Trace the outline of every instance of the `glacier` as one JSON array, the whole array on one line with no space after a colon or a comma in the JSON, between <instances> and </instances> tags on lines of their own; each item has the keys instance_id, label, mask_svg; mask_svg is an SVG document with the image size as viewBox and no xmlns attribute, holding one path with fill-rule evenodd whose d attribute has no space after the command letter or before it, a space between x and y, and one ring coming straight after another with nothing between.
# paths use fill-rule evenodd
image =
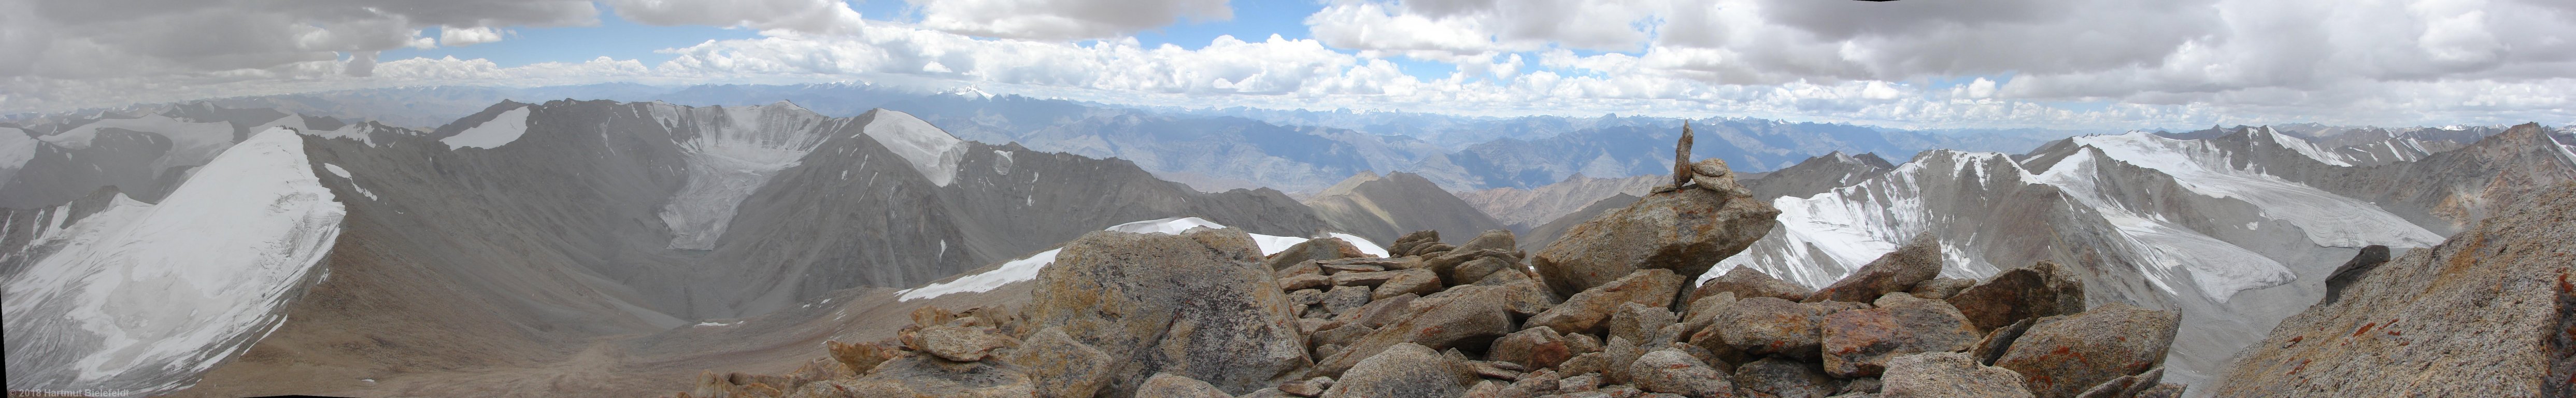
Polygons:
<instances>
[{"instance_id":1,"label":"glacier","mask_svg":"<svg viewBox=\"0 0 2576 398\"><path fill-rule=\"evenodd\" d=\"M682 155L686 157L687 179L680 191L667 201L658 215L674 235L668 247L683 250L711 250L726 230L741 203L779 172L794 166L829 136L825 132L838 130L847 119L830 119L783 101L771 105L691 108L659 103L646 105L654 119L671 130Z\"/></svg>"},{"instance_id":2,"label":"glacier","mask_svg":"<svg viewBox=\"0 0 2576 398\"><path fill-rule=\"evenodd\" d=\"M93 395L144 395L190 386L203 372L243 351L285 320L281 308L318 276L314 271L336 239L346 211L315 174L298 134L290 129L274 128L257 134L223 152L158 204L147 204L118 195L109 206L31 244L29 249L50 251L6 284L4 305L9 390L76 391Z\"/></svg>"}]
</instances>

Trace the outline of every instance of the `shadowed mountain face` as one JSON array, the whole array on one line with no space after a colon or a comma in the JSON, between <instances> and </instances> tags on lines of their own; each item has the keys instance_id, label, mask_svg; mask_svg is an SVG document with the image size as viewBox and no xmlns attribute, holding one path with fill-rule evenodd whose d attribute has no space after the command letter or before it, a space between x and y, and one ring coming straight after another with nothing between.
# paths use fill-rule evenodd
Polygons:
<instances>
[{"instance_id":1,"label":"shadowed mountain face","mask_svg":"<svg viewBox=\"0 0 2576 398\"><path fill-rule=\"evenodd\" d=\"M596 336L660 331L698 319L742 317L792 308L838 290L868 286L909 287L1022 255L1100 228L1141 219L1196 216L1264 234L1306 236L1328 227L1303 205L1269 189L1204 194L1158 179L1128 162L964 141L901 112L879 111L848 118L826 118L788 103L749 107L692 108L661 103L555 101L543 104L504 102L430 132L410 131L366 124L286 135L305 154L296 156L349 211L317 269L329 275L274 310L291 318L254 351L341 362L354 358L392 358L379 363L342 363L355 369L437 368L550 360ZM168 162L181 169L204 163L167 135L231 132L227 124L172 117L160 133L99 129L86 148L66 148L67 137L43 136L34 158L9 181L8 193L34 198L79 186L82 193L118 186L113 178L59 171L64 158L137 169ZM58 210L11 212L9 278L19 281L53 251L32 244L88 207L76 205ZM77 156L75 150L128 150L136 156ZM226 137L199 146L219 154L235 142ZM278 122L300 129L304 118L283 115ZM90 126L137 123L108 118Z\"/></svg>"},{"instance_id":2,"label":"shadowed mountain face","mask_svg":"<svg viewBox=\"0 0 2576 398\"><path fill-rule=\"evenodd\" d=\"M1401 234L1418 230L1438 230L1444 239L1461 242L1487 230L1506 229L1503 225L1465 201L1420 176L1408 173L1396 173L1382 177L1369 172L1350 177L1304 202L1334 228L1377 242L1392 242Z\"/></svg>"}]
</instances>

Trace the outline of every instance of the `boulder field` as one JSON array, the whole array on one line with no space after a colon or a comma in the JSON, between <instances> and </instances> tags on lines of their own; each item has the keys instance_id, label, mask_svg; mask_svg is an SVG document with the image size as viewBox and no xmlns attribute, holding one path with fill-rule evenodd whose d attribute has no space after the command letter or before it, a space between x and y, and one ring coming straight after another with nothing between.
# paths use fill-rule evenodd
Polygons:
<instances>
[{"instance_id":1,"label":"boulder field","mask_svg":"<svg viewBox=\"0 0 2576 398\"><path fill-rule=\"evenodd\" d=\"M2080 283L2059 266L2043 263L1980 280L1937 279L1942 248L1920 238L1830 286L1812 291L1742 267L1694 288L1689 283L1775 228L1776 209L1751 197L1719 161L1677 164L1677 181L1624 208L1581 224L1535 255L1516 250L1513 233L1496 229L1452 245L1430 230L1402 235L1381 258L1329 247L1289 250L1265 257L1242 230L1196 229L1172 235L1098 231L1074 241L1036 278L1031 301L1024 308L921 309L893 340L858 344L828 343L833 365L783 376L705 377L686 397L2176 397L2181 386L2157 381L2180 315L2114 303L2086 309Z\"/></svg>"}]
</instances>

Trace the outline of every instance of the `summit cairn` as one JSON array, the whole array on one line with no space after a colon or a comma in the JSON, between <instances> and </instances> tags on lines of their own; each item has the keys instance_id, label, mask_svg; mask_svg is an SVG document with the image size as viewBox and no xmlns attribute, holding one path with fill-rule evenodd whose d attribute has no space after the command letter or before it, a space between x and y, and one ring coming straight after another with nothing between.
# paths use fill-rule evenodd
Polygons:
<instances>
[{"instance_id":1,"label":"summit cairn","mask_svg":"<svg viewBox=\"0 0 2576 398\"><path fill-rule=\"evenodd\" d=\"M1687 126L1677 146L1674 185L1663 187L1627 207L1577 225L1532 258L1532 264L1554 294L1567 298L1647 269L1671 270L1685 285L1696 280L1717 262L1745 249L1777 226L1778 209L1754 199L1733 177L1722 160L1708 159L1693 163L1689 157L1691 135Z\"/></svg>"}]
</instances>

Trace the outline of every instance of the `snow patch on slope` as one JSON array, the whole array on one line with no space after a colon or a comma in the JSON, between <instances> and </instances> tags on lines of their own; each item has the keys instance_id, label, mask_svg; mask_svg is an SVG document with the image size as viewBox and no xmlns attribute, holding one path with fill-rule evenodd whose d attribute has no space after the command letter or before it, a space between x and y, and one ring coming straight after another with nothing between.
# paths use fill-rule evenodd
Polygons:
<instances>
[{"instance_id":1,"label":"snow patch on slope","mask_svg":"<svg viewBox=\"0 0 2576 398\"><path fill-rule=\"evenodd\" d=\"M2267 126L2259 128L2262 132L2258 133L2278 145L2299 153L2309 158L2326 164L2338 166L2353 166L2344 160L2340 157L2332 154L2330 150L2318 146L2304 139L2289 136L2280 133Z\"/></svg>"},{"instance_id":2,"label":"snow patch on slope","mask_svg":"<svg viewBox=\"0 0 2576 398\"><path fill-rule=\"evenodd\" d=\"M324 163L323 165L327 171L345 180L349 180L351 187L358 192L372 200L381 200L378 196L358 185L350 173L346 170L335 164Z\"/></svg>"},{"instance_id":3,"label":"snow patch on slope","mask_svg":"<svg viewBox=\"0 0 2576 398\"><path fill-rule=\"evenodd\" d=\"M59 247L6 284L4 304L10 390L76 390L93 395L142 395L186 387L217 362L236 355L284 320L278 309L288 301L335 241L345 211L313 173L296 132L276 128L255 135L215 159L156 206L119 196L110 209L86 218L45 245Z\"/></svg>"},{"instance_id":4,"label":"snow patch on slope","mask_svg":"<svg viewBox=\"0 0 2576 398\"><path fill-rule=\"evenodd\" d=\"M511 143L525 134L528 128L527 119L531 107L523 106L499 113L495 118L446 138L440 140L455 149L472 148L494 148Z\"/></svg>"},{"instance_id":5,"label":"snow patch on slope","mask_svg":"<svg viewBox=\"0 0 2576 398\"><path fill-rule=\"evenodd\" d=\"M34 158L37 149L43 142L27 135L23 129L5 127L0 127L0 185L12 180L15 172L22 169L30 161Z\"/></svg>"},{"instance_id":6,"label":"snow patch on slope","mask_svg":"<svg viewBox=\"0 0 2576 398\"><path fill-rule=\"evenodd\" d=\"M2312 242L2320 246L2357 247L2378 244L2399 247L2427 247L2440 242L2442 237L2373 205L2259 172L2234 169L2223 152L2203 141L2175 140L2144 133L2075 137L2076 144L2095 148L2110 159L2158 171L2171 176L2184 187L2204 195L2242 200L2263 209L2266 217L2286 221L2303 228Z\"/></svg>"},{"instance_id":7,"label":"snow patch on slope","mask_svg":"<svg viewBox=\"0 0 2576 398\"><path fill-rule=\"evenodd\" d=\"M900 302L930 298L954 293L983 292L1011 283L1034 279L1043 267L1053 262L1060 251L1060 247L1023 258L1005 262L994 270L973 275L962 276L948 282L936 283L897 292ZM1103 229L1108 231L1178 235L1197 228L1223 229L1228 227L1197 217L1174 217L1125 223ZM1253 239L1265 256L1274 255L1309 239L1255 234L1247 234ZM1365 239L1347 234L1331 233L1326 236L1344 239L1365 253L1382 257L1387 253L1383 248Z\"/></svg>"},{"instance_id":8,"label":"snow patch on slope","mask_svg":"<svg viewBox=\"0 0 2576 398\"><path fill-rule=\"evenodd\" d=\"M1773 206L1780 210L1778 233L1781 245L1770 247L1785 252L1740 254L1721 261L1714 269L1751 268L1788 281L1812 287L1826 286L1913 238L1941 220L1924 205L1921 181L1928 179L1967 179L1986 182L1991 172L1987 163L2000 163L2007 173L2022 174L2006 154L1969 152L1936 151L1859 185L1838 188L1806 198L1784 197L1774 199ZM1997 267L1987 264L1969 262L1945 264L1944 273L1962 277L1983 277L1976 270L1991 272ZM1702 281L1718 276L1720 272L1702 275ZM1972 260L1968 257L1954 256L1951 260Z\"/></svg>"},{"instance_id":9,"label":"snow patch on slope","mask_svg":"<svg viewBox=\"0 0 2576 398\"><path fill-rule=\"evenodd\" d=\"M877 116L862 129L862 135L870 137L909 162L911 166L938 185L944 187L952 182L957 172L957 166L963 155L964 141L910 114L892 110L876 109Z\"/></svg>"}]
</instances>

